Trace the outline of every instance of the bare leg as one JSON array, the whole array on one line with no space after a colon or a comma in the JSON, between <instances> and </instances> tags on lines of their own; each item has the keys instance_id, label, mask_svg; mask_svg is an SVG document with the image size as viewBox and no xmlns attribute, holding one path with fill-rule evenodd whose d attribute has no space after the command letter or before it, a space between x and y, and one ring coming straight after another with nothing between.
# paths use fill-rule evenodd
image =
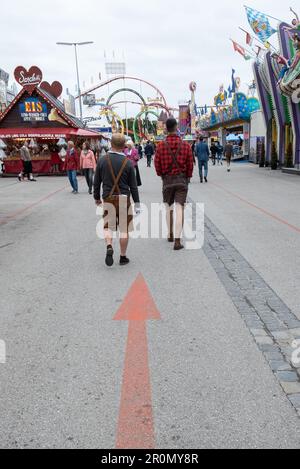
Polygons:
<instances>
[{"instance_id":1,"label":"bare leg","mask_svg":"<svg viewBox=\"0 0 300 469\"><path fill-rule=\"evenodd\" d=\"M185 207L180 204L176 203L176 215L175 234L175 250L178 250L183 248L181 241L182 234L184 223L184 208Z\"/></svg>"},{"instance_id":2,"label":"bare leg","mask_svg":"<svg viewBox=\"0 0 300 469\"><path fill-rule=\"evenodd\" d=\"M127 234L122 234L120 237L120 252L122 257L126 257L127 250L129 241L129 235Z\"/></svg>"},{"instance_id":3,"label":"bare leg","mask_svg":"<svg viewBox=\"0 0 300 469\"><path fill-rule=\"evenodd\" d=\"M168 205L166 205L166 214L168 233L168 241L170 242L174 242L174 233L173 229L174 221L174 212L173 207L171 207Z\"/></svg>"},{"instance_id":4,"label":"bare leg","mask_svg":"<svg viewBox=\"0 0 300 469\"><path fill-rule=\"evenodd\" d=\"M107 246L112 246L113 240L113 238L111 230L104 230L104 236L106 243Z\"/></svg>"}]
</instances>

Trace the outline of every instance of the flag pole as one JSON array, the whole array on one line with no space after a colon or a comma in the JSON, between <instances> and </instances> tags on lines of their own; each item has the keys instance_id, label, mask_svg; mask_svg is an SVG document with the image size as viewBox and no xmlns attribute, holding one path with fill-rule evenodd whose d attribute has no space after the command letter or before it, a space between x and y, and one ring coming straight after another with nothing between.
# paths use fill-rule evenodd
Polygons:
<instances>
[{"instance_id":1,"label":"flag pole","mask_svg":"<svg viewBox=\"0 0 300 469\"><path fill-rule=\"evenodd\" d=\"M266 16L275 20L276 21L281 22L279 23L286 22L282 20L277 18L265 13L261 12L260 13L265 15ZM252 9L253 11L253 8L246 5L244 5L244 8L248 9Z\"/></svg>"},{"instance_id":2,"label":"flag pole","mask_svg":"<svg viewBox=\"0 0 300 469\"><path fill-rule=\"evenodd\" d=\"M264 42L262 41L257 37L252 35L247 31L240 27L239 28L240 30L247 34L249 34L250 37L254 40L255 40L264 46L266 50L267 50L267 49ZM267 41L270 45L270 46L273 50L277 52L277 49L268 41Z\"/></svg>"}]
</instances>

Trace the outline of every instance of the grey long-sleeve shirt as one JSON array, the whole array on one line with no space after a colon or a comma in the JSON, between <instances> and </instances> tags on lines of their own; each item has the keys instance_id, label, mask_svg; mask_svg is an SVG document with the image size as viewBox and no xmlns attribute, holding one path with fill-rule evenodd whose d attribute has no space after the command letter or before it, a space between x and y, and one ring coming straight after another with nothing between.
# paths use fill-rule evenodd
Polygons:
<instances>
[{"instance_id":1,"label":"grey long-sleeve shirt","mask_svg":"<svg viewBox=\"0 0 300 469\"><path fill-rule=\"evenodd\" d=\"M26 146L22 146L24 147L21 147L20 151L21 159L24 161L31 161L31 155L29 150Z\"/></svg>"},{"instance_id":2,"label":"grey long-sleeve shirt","mask_svg":"<svg viewBox=\"0 0 300 469\"><path fill-rule=\"evenodd\" d=\"M101 200L101 186L103 186L103 191L102 198L104 199L109 196L114 184L109 166L106 157L101 157L98 162L95 174L94 183L94 196L95 200ZM135 171L132 163L128 160L118 184L122 195L132 196L134 203L140 203ZM120 153L109 152L109 156L111 160L115 176L117 176L122 166L124 159L126 159L125 155Z\"/></svg>"}]
</instances>

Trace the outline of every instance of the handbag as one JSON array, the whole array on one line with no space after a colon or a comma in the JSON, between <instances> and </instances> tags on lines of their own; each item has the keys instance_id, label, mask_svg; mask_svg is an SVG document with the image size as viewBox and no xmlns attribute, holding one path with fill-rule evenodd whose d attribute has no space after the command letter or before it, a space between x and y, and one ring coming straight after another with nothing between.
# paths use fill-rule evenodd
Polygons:
<instances>
[{"instance_id":1,"label":"handbag","mask_svg":"<svg viewBox=\"0 0 300 469\"><path fill-rule=\"evenodd\" d=\"M163 176L163 189L166 190L180 188L188 189L188 179L186 175L187 174L181 173L177 175L173 175L167 174ZM167 142L164 143L167 147L172 158L172 162L169 169L167 173L171 172L174 166L175 165L180 172L182 170L181 169L178 163L177 159L181 149L182 145L182 142L178 147L176 153L173 152L173 151Z\"/></svg>"}]
</instances>

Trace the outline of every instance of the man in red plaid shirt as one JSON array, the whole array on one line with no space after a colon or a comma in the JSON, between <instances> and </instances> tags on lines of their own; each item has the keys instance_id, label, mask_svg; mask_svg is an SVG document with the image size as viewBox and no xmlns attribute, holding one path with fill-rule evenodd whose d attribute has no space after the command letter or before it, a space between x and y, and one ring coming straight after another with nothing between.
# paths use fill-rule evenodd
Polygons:
<instances>
[{"instance_id":1,"label":"man in red plaid shirt","mask_svg":"<svg viewBox=\"0 0 300 469\"><path fill-rule=\"evenodd\" d=\"M182 140L178 135L178 127L176 119L170 117L166 123L168 135L165 141L160 143L157 147L155 159L155 166L157 175L161 177L163 181L163 200L167 207L167 223L169 232L168 241L173 243L175 239L174 250L178 251L184 248L182 244L181 239L184 221L184 209L187 199L189 182L193 174L194 163L192 151L190 145ZM174 238L174 204L176 204L176 232Z\"/></svg>"}]
</instances>

